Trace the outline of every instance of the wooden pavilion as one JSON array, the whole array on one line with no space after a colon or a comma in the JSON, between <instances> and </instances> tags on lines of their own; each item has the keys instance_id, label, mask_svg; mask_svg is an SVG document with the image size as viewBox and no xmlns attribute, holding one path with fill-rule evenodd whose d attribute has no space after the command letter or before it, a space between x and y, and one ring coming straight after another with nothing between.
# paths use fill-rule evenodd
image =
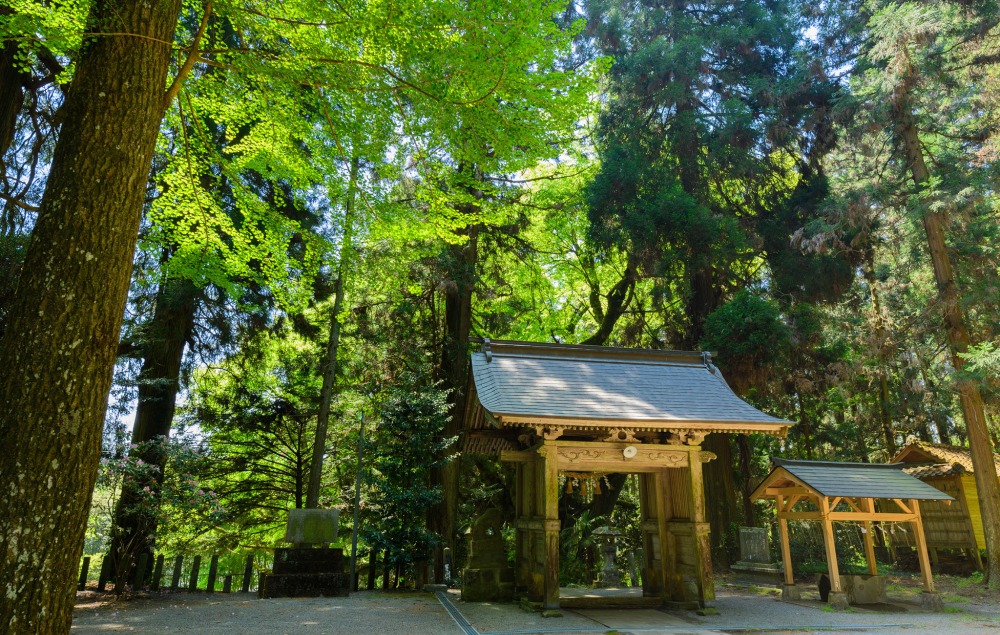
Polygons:
<instances>
[{"instance_id":1,"label":"wooden pavilion","mask_svg":"<svg viewBox=\"0 0 1000 635\"><path fill-rule=\"evenodd\" d=\"M933 563L937 564L938 550L963 550L979 569L983 568L980 550L985 548L985 542L982 518L980 512L978 494L970 450L966 447L924 442L911 437L891 462L902 463L905 472L948 494L958 502L954 505L945 505L937 501L927 503L922 510L928 548ZM890 539L893 545L912 546L912 537L907 533L894 533ZM1000 454L994 454L995 471L1000 478Z\"/></svg>"},{"instance_id":2,"label":"wooden pavilion","mask_svg":"<svg viewBox=\"0 0 1000 635\"><path fill-rule=\"evenodd\" d=\"M864 524L864 547L869 576L878 576L872 532L873 522L908 523L912 525L923 583L922 602L930 608L938 608L940 604L934 589L921 514L921 501L952 501L951 497L905 473L900 464L880 464L792 460L772 458L774 469L751 495L751 499L770 498L776 501L784 575L783 598L796 600L799 595L795 587L789 541L787 521L818 521L822 527L830 584L830 603L844 607L848 604L844 581L839 573L833 529L833 522L860 522Z\"/></svg>"},{"instance_id":3,"label":"wooden pavilion","mask_svg":"<svg viewBox=\"0 0 1000 635\"><path fill-rule=\"evenodd\" d=\"M759 433L784 436L792 423L766 415L736 397L706 353L663 351L483 340L480 351L473 353L462 444L465 452L490 454L515 466L516 547L515 586L550 610L559 607L559 473L633 473L639 476L644 555L642 566L643 596L661 598L664 605L710 610L714 594L701 465L716 456L700 448L709 433Z\"/></svg>"}]
</instances>

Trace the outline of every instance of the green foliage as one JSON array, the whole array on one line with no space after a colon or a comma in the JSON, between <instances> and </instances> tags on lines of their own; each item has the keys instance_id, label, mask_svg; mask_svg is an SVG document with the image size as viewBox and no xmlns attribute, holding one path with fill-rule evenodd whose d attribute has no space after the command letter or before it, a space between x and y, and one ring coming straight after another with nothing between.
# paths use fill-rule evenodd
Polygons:
<instances>
[{"instance_id":1,"label":"green foliage","mask_svg":"<svg viewBox=\"0 0 1000 635\"><path fill-rule=\"evenodd\" d=\"M370 472L365 478L367 485L373 489L366 502L366 521L363 534L367 545L379 549L391 549L391 557L395 563L409 564L429 559L432 549L441 544L441 538L426 529L426 513L441 500L440 488L430 484L430 471L443 464L446 450L455 440L442 437L448 416L448 406L445 393L418 377L411 375L403 377L403 381L388 388L380 399L373 432L367 444Z\"/></svg>"},{"instance_id":2,"label":"green foliage","mask_svg":"<svg viewBox=\"0 0 1000 635\"><path fill-rule=\"evenodd\" d=\"M718 362L730 378L729 383L742 394L751 386L764 386L774 368L782 366L790 344L790 330L781 318L777 304L746 290L735 295L733 299L709 315L705 325L705 337L700 344L704 349L718 353Z\"/></svg>"}]
</instances>

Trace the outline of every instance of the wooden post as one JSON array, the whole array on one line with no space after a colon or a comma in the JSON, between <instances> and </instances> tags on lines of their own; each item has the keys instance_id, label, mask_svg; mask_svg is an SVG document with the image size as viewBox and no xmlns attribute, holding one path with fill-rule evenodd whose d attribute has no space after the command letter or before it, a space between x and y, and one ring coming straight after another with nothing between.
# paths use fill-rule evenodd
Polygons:
<instances>
[{"instance_id":1,"label":"wooden post","mask_svg":"<svg viewBox=\"0 0 1000 635\"><path fill-rule=\"evenodd\" d=\"M164 554L159 554L156 559L151 582L151 591L159 591L164 567Z\"/></svg>"},{"instance_id":2,"label":"wooden post","mask_svg":"<svg viewBox=\"0 0 1000 635\"><path fill-rule=\"evenodd\" d=\"M791 560L790 543L787 521L784 515L784 497L778 494L776 502L779 528L779 538L783 562L784 580L784 584L788 586L794 586L794 581L793 568Z\"/></svg>"},{"instance_id":3,"label":"wooden post","mask_svg":"<svg viewBox=\"0 0 1000 635\"><path fill-rule=\"evenodd\" d=\"M705 505L702 461L706 462L715 458L714 454L707 452L703 452L698 448L692 448L689 457L689 469L691 504L691 509L694 533L696 572L698 583L699 605L704 609L710 607L714 603L715 597L711 556L710 527L707 521Z\"/></svg>"},{"instance_id":4,"label":"wooden post","mask_svg":"<svg viewBox=\"0 0 1000 635\"><path fill-rule=\"evenodd\" d=\"M874 550L873 531L873 525L871 521L865 521L864 526L864 546L867 565L869 574L873 576L878 575L877 568L877 563ZM873 498L864 498L864 510L868 513L874 515L875 511Z\"/></svg>"},{"instance_id":5,"label":"wooden post","mask_svg":"<svg viewBox=\"0 0 1000 635\"><path fill-rule=\"evenodd\" d=\"M211 557L208 577L206 589L207 593L213 593L215 589L215 584L217 579L218 569L218 555L216 554Z\"/></svg>"},{"instance_id":6,"label":"wooden post","mask_svg":"<svg viewBox=\"0 0 1000 635\"><path fill-rule=\"evenodd\" d=\"M544 520L545 554L544 596L543 610L557 610L559 606L559 531L560 527L558 509L559 484L558 475L558 450L555 442L546 440L538 451L538 455L542 458L542 465L544 485L543 494L545 516Z\"/></svg>"},{"instance_id":7,"label":"wooden post","mask_svg":"<svg viewBox=\"0 0 1000 635\"><path fill-rule=\"evenodd\" d=\"M149 554L144 552L140 554L139 553L135 574L133 586L134 590L138 591L143 588L146 574L148 566Z\"/></svg>"},{"instance_id":8,"label":"wooden post","mask_svg":"<svg viewBox=\"0 0 1000 635\"><path fill-rule=\"evenodd\" d=\"M241 592L248 593L252 582L252 576L254 568L254 556L252 553L247 556L245 564L241 588Z\"/></svg>"},{"instance_id":9,"label":"wooden post","mask_svg":"<svg viewBox=\"0 0 1000 635\"><path fill-rule=\"evenodd\" d=\"M83 560L81 572L79 577L78 586L78 590L84 590L86 585L90 562L92 557L86 556Z\"/></svg>"},{"instance_id":10,"label":"wooden post","mask_svg":"<svg viewBox=\"0 0 1000 635\"><path fill-rule=\"evenodd\" d=\"M198 583L201 559L201 555L196 555L193 560L192 567L189 579L188 591L196 591Z\"/></svg>"},{"instance_id":11,"label":"wooden post","mask_svg":"<svg viewBox=\"0 0 1000 635\"><path fill-rule=\"evenodd\" d=\"M928 593L935 593L923 526L919 508L919 501L912 498L910 502L912 511L916 518L912 523L915 533L917 554L923 581L924 591Z\"/></svg>"},{"instance_id":12,"label":"wooden post","mask_svg":"<svg viewBox=\"0 0 1000 635\"><path fill-rule=\"evenodd\" d=\"M384 553L383 560L383 569L382 590L388 590L389 586L390 572L390 550L387 548Z\"/></svg>"},{"instance_id":13,"label":"wooden post","mask_svg":"<svg viewBox=\"0 0 1000 635\"><path fill-rule=\"evenodd\" d=\"M369 560L368 567L368 577L366 586L367 590L374 590L375 580L377 576L377 550L369 548L368 556Z\"/></svg>"},{"instance_id":14,"label":"wooden post","mask_svg":"<svg viewBox=\"0 0 1000 635\"><path fill-rule=\"evenodd\" d=\"M183 558L182 554L175 557L173 572L170 589L175 592L178 588L180 583L180 579L182 571Z\"/></svg>"},{"instance_id":15,"label":"wooden post","mask_svg":"<svg viewBox=\"0 0 1000 635\"><path fill-rule=\"evenodd\" d=\"M232 582L233 574L227 574L224 576L224 580L223 593L232 593Z\"/></svg>"},{"instance_id":16,"label":"wooden post","mask_svg":"<svg viewBox=\"0 0 1000 635\"><path fill-rule=\"evenodd\" d=\"M818 499L821 515L821 522L824 539L824 544L832 593L843 593L842 588L837 560L832 522L829 518L830 507L828 498L824 496L819 496Z\"/></svg>"},{"instance_id":17,"label":"wooden post","mask_svg":"<svg viewBox=\"0 0 1000 635\"><path fill-rule=\"evenodd\" d=\"M112 557L110 554L106 554L103 558L99 575L98 586L98 591L105 591L107 583L109 580L111 573L112 562Z\"/></svg>"}]
</instances>

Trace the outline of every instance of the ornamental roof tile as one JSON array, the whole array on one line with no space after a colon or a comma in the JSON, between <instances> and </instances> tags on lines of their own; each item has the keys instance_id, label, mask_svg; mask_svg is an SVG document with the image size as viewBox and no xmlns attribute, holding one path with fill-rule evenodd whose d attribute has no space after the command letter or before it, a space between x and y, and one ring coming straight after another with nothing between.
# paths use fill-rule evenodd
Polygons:
<instances>
[{"instance_id":1,"label":"ornamental roof tile","mask_svg":"<svg viewBox=\"0 0 1000 635\"><path fill-rule=\"evenodd\" d=\"M726 425L751 424L760 427L762 432L782 434L792 423L761 412L734 394L708 355L701 353L484 340L481 350L471 354L472 371L477 396L482 406L496 418L512 417L597 422L604 420L650 426L657 424L676 427L691 423L703 428L719 423L723 430Z\"/></svg>"},{"instance_id":2,"label":"ornamental roof tile","mask_svg":"<svg viewBox=\"0 0 1000 635\"><path fill-rule=\"evenodd\" d=\"M949 495L904 472L902 464L884 464L789 460L772 457L774 469L764 483L771 486L782 479L772 479L780 470L784 470L798 481L826 497L937 500L954 500ZM758 488L753 497L758 498L762 488Z\"/></svg>"}]
</instances>

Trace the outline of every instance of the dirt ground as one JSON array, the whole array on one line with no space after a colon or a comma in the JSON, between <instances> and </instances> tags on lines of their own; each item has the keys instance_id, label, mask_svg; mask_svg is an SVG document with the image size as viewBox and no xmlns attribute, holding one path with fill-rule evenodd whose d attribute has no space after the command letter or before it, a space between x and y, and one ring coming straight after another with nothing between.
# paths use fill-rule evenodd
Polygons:
<instances>
[{"instance_id":1,"label":"dirt ground","mask_svg":"<svg viewBox=\"0 0 1000 635\"><path fill-rule=\"evenodd\" d=\"M411 592L358 592L347 598L324 598L260 600L249 594L163 593L122 600L91 591L78 594L72 633L82 635L112 633L243 634L265 635L406 634L524 635L545 633L598 635L634 633L640 635L691 633L734 633L751 631L769 633L832 632L912 633L921 631L951 635L1000 632L1000 594L989 592L967 579L942 576L935 578L945 605L945 613L929 613L918 610L919 582L909 576L889 577L890 604L833 611L819 602L812 585L803 585L805 599L799 603L780 602L778 588L720 575L717 586L719 616L698 616L694 613L632 609L563 611L563 618L547 619L511 604L462 603L457 592L448 593L445 601L431 594ZM459 617L449 614L446 603L453 606Z\"/></svg>"}]
</instances>

